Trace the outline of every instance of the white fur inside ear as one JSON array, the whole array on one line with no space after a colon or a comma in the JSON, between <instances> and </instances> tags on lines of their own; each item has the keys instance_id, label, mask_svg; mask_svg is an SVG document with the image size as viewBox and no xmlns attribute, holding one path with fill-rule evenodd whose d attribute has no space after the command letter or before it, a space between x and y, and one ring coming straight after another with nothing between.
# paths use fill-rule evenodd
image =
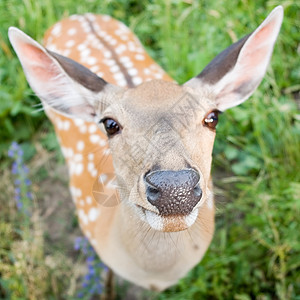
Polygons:
<instances>
[{"instance_id":1,"label":"white fur inside ear","mask_svg":"<svg viewBox=\"0 0 300 300\"><path fill-rule=\"evenodd\" d=\"M233 69L222 78L213 88L217 96L216 102L219 110L223 111L234 106L238 105L248 99L258 86L263 78L266 72L273 50L277 37L279 33L283 18L283 7L277 6L264 21L251 35L246 41L239 54L236 64Z\"/></svg>"},{"instance_id":2,"label":"white fur inside ear","mask_svg":"<svg viewBox=\"0 0 300 300\"><path fill-rule=\"evenodd\" d=\"M43 102L62 113L70 115L74 117L79 117L89 121L93 121L94 111L94 103L96 95L82 86L73 81L65 72L56 60L39 44L24 33L16 28L9 28L9 38L19 58L24 70L27 80L34 91Z\"/></svg>"},{"instance_id":3,"label":"white fur inside ear","mask_svg":"<svg viewBox=\"0 0 300 300\"><path fill-rule=\"evenodd\" d=\"M273 10L265 20L250 36L246 36L222 52L196 77L188 81L186 85L196 90L202 90L205 88L209 89L215 96L215 103L218 109L222 111L235 106L245 101L255 90L260 83L266 72L272 53L275 42L279 33L283 18L283 10L282 6L278 6Z\"/></svg>"}]
</instances>

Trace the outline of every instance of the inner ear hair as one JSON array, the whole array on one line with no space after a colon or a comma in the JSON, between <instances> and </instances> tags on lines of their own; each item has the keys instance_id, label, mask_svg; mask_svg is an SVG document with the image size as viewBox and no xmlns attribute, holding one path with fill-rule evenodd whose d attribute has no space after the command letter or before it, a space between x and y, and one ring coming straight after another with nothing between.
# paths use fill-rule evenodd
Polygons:
<instances>
[{"instance_id":1,"label":"inner ear hair","mask_svg":"<svg viewBox=\"0 0 300 300\"><path fill-rule=\"evenodd\" d=\"M86 88L94 92L99 92L103 90L107 83L105 80L99 77L88 69L82 65L71 59L56 53L49 50L46 51L60 64L60 65L63 69L72 79Z\"/></svg>"}]
</instances>

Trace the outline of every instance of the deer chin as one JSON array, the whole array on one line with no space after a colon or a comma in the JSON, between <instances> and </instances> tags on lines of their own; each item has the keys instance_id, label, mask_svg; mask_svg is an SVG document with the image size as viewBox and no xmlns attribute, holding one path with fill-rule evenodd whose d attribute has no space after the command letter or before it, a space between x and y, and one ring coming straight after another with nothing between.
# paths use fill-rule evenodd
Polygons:
<instances>
[{"instance_id":1,"label":"deer chin","mask_svg":"<svg viewBox=\"0 0 300 300\"><path fill-rule=\"evenodd\" d=\"M163 216L137 205L141 219L146 223L153 229L158 231L167 232L176 232L185 230L192 226L195 222L198 216L198 208L193 210L190 214L186 215L175 215Z\"/></svg>"}]
</instances>

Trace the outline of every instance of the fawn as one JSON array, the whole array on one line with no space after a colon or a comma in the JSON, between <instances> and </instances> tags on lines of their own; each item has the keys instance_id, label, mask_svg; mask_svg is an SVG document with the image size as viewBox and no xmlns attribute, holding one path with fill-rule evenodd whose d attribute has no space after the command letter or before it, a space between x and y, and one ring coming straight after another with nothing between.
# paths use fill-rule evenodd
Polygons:
<instances>
[{"instance_id":1,"label":"fawn","mask_svg":"<svg viewBox=\"0 0 300 300\"><path fill-rule=\"evenodd\" d=\"M255 90L265 74L283 18L283 9L278 5L255 31L233 44L212 60L200 74L182 85L178 85L149 57L134 34L123 24L105 15L84 14L72 16L54 25L45 35L45 48L16 28L9 28L9 38L21 62L30 86L41 99L46 112L53 124L69 169L71 193L75 204L81 228L105 264L122 277L145 288L161 291L174 284L201 260L212 239L214 228L214 206L211 174L212 153L218 119L218 113L244 102Z\"/></svg>"}]
</instances>

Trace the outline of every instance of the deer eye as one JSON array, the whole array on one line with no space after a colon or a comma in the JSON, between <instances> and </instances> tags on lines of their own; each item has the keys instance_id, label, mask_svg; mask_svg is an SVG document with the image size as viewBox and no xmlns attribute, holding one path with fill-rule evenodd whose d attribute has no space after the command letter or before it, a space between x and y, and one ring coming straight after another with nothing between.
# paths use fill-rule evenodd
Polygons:
<instances>
[{"instance_id":1,"label":"deer eye","mask_svg":"<svg viewBox=\"0 0 300 300\"><path fill-rule=\"evenodd\" d=\"M218 122L218 116L220 112L221 111L215 110L213 110L206 115L203 120L203 125L211 129L215 129Z\"/></svg>"},{"instance_id":2,"label":"deer eye","mask_svg":"<svg viewBox=\"0 0 300 300\"><path fill-rule=\"evenodd\" d=\"M110 118L105 118L103 119L99 122L104 124L104 127L107 133L108 137L110 137L120 132L121 130L121 126L114 120Z\"/></svg>"}]
</instances>

